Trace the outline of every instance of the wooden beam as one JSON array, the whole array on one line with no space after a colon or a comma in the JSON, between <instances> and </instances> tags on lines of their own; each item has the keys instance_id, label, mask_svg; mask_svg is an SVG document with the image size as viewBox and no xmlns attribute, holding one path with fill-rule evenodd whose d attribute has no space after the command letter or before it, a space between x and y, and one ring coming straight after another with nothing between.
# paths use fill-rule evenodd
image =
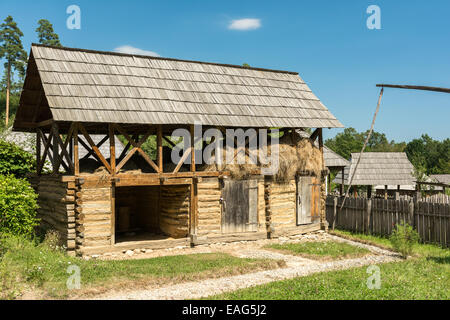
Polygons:
<instances>
[{"instance_id":1,"label":"wooden beam","mask_svg":"<svg viewBox=\"0 0 450 320\"><path fill-rule=\"evenodd\" d=\"M176 144L169 139L165 136L163 136L163 139L171 145L172 147L176 147Z\"/></svg>"},{"instance_id":2,"label":"wooden beam","mask_svg":"<svg viewBox=\"0 0 450 320\"><path fill-rule=\"evenodd\" d=\"M100 148L109 138L109 136L107 135L104 137L103 137L101 141L100 141L96 144L97 148ZM87 149L88 153L81 159L86 159L90 157L91 155L95 155L93 150L91 149L92 150Z\"/></svg>"},{"instance_id":3,"label":"wooden beam","mask_svg":"<svg viewBox=\"0 0 450 320\"><path fill-rule=\"evenodd\" d=\"M40 130L41 134L41 136L40 134L44 147L47 142L47 138L46 138L44 133L43 132L43 131L38 128L35 130ZM54 161L53 160L53 158L49 152L48 155L50 162ZM50 141L50 146L48 147L53 148L53 145ZM50 137L50 134L49 135Z\"/></svg>"},{"instance_id":4,"label":"wooden beam","mask_svg":"<svg viewBox=\"0 0 450 320\"><path fill-rule=\"evenodd\" d=\"M56 141L60 146L62 151L60 155L59 153L58 156L56 163L56 170L59 171L60 164L63 162L63 155L66 159L68 164L69 169L73 172L74 172L74 168L71 157L67 151L67 148L68 144L71 140L73 132L73 123L72 123L69 129L68 134L64 143L62 141L59 135L55 135L56 139ZM54 127L58 129L59 131L58 126L55 122Z\"/></svg>"},{"instance_id":5,"label":"wooden beam","mask_svg":"<svg viewBox=\"0 0 450 320\"><path fill-rule=\"evenodd\" d=\"M43 155L40 162L39 166L37 168L37 173L40 174L44 165L49 149L51 140L52 140L53 136L53 131L50 131L49 136L46 142L45 142ZM44 137L42 131L41 132L41 136L44 140Z\"/></svg>"},{"instance_id":6,"label":"wooden beam","mask_svg":"<svg viewBox=\"0 0 450 320\"><path fill-rule=\"evenodd\" d=\"M408 89L417 90L432 91L437 92L450 93L450 88L434 87L426 86L406 85L401 85L383 84L377 84L376 87L380 87L385 88L383 87L390 88Z\"/></svg>"},{"instance_id":7,"label":"wooden beam","mask_svg":"<svg viewBox=\"0 0 450 320\"><path fill-rule=\"evenodd\" d=\"M156 172L160 172L159 168L147 154L141 149L141 145L146 141L151 134L153 130L149 130L143 137L139 142L137 142L131 137L122 129L120 125L114 124L114 128L118 130L131 144L135 148L130 151L130 152L121 162L116 170L117 173L123 165L130 159L131 155L138 151L145 160L153 167Z\"/></svg>"},{"instance_id":8,"label":"wooden beam","mask_svg":"<svg viewBox=\"0 0 450 320\"><path fill-rule=\"evenodd\" d=\"M47 126L53 124L54 120L52 119L48 119L37 123L35 122L16 121L15 124L17 126L23 128L38 128Z\"/></svg>"},{"instance_id":9,"label":"wooden beam","mask_svg":"<svg viewBox=\"0 0 450 320\"><path fill-rule=\"evenodd\" d=\"M172 173L175 174L177 173L183 164L186 159L192 151L192 149L190 148L186 150L185 151L181 158L176 167L173 171Z\"/></svg>"},{"instance_id":10,"label":"wooden beam","mask_svg":"<svg viewBox=\"0 0 450 320\"><path fill-rule=\"evenodd\" d=\"M116 169L115 173L119 173L119 172L121 169L133 155L137 150L136 148L133 148L120 162L117 166Z\"/></svg>"},{"instance_id":11,"label":"wooden beam","mask_svg":"<svg viewBox=\"0 0 450 320\"><path fill-rule=\"evenodd\" d=\"M117 159L117 161L115 161L120 163L126 155L128 150L130 149L131 145L131 144L132 143L128 142Z\"/></svg>"},{"instance_id":12,"label":"wooden beam","mask_svg":"<svg viewBox=\"0 0 450 320\"><path fill-rule=\"evenodd\" d=\"M321 130L321 128L317 128L310 136L311 141L314 142L315 140L318 136Z\"/></svg>"},{"instance_id":13,"label":"wooden beam","mask_svg":"<svg viewBox=\"0 0 450 320\"><path fill-rule=\"evenodd\" d=\"M79 124L79 128L85 138L91 146L97 156L103 164L107 170L111 173L111 168L109 164L99 150L89 135L84 127L80 122Z\"/></svg>"}]
</instances>

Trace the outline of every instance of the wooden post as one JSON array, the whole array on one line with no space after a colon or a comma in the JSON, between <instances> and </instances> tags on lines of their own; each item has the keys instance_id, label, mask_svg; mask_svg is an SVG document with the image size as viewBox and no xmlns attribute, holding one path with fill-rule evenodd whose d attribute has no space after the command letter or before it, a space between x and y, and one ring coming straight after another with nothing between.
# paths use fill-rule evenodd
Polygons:
<instances>
[{"instance_id":1,"label":"wooden post","mask_svg":"<svg viewBox=\"0 0 450 320\"><path fill-rule=\"evenodd\" d=\"M196 171L195 166L195 144L194 125L192 125L190 126L191 144L191 171L194 172Z\"/></svg>"},{"instance_id":2,"label":"wooden post","mask_svg":"<svg viewBox=\"0 0 450 320\"><path fill-rule=\"evenodd\" d=\"M387 200L388 198L388 185L385 185L384 192L384 199Z\"/></svg>"},{"instance_id":3,"label":"wooden post","mask_svg":"<svg viewBox=\"0 0 450 320\"><path fill-rule=\"evenodd\" d=\"M111 236L110 245L114 245L115 243L115 228L116 212L115 208L116 200L115 191L116 193L116 188L115 183L116 183L114 179L112 179L111 184ZM112 174L114 175L115 173L113 172Z\"/></svg>"},{"instance_id":4,"label":"wooden post","mask_svg":"<svg viewBox=\"0 0 450 320\"><path fill-rule=\"evenodd\" d=\"M395 200L399 200L400 198L400 185L397 185L397 191L395 193Z\"/></svg>"},{"instance_id":5,"label":"wooden post","mask_svg":"<svg viewBox=\"0 0 450 320\"><path fill-rule=\"evenodd\" d=\"M414 229L415 227L415 208L417 208L417 197L415 196L412 201L410 199L409 204L409 208L408 212L409 216L409 223Z\"/></svg>"},{"instance_id":6,"label":"wooden post","mask_svg":"<svg viewBox=\"0 0 450 320\"><path fill-rule=\"evenodd\" d=\"M59 146L57 142L57 138L55 138L59 135L59 131L55 123L53 123L51 129L52 131L53 129L53 136L55 137L53 140L53 146L52 151L53 157L52 162L53 174L58 174L59 168L59 147L58 149Z\"/></svg>"},{"instance_id":7,"label":"wooden post","mask_svg":"<svg viewBox=\"0 0 450 320\"><path fill-rule=\"evenodd\" d=\"M38 130L36 132L36 168L38 168L40 167L41 153L41 132L42 131ZM40 172L37 172L38 175L40 175Z\"/></svg>"},{"instance_id":8,"label":"wooden post","mask_svg":"<svg viewBox=\"0 0 450 320\"><path fill-rule=\"evenodd\" d=\"M369 200L372 196L372 187L373 186L369 185L367 187L367 197Z\"/></svg>"},{"instance_id":9,"label":"wooden post","mask_svg":"<svg viewBox=\"0 0 450 320\"><path fill-rule=\"evenodd\" d=\"M341 198L344 194L344 168L342 168L341 171L341 178L340 193Z\"/></svg>"},{"instance_id":10,"label":"wooden post","mask_svg":"<svg viewBox=\"0 0 450 320\"><path fill-rule=\"evenodd\" d=\"M327 176L327 191L326 193L327 195L331 193L331 174L330 172Z\"/></svg>"},{"instance_id":11,"label":"wooden post","mask_svg":"<svg viewBox=\"0 0 450 320\"><path fill-rule=\"evenodd\" d=\"M75 123L74 125L73 140L73 151L74 171L74 175L78 175L80 174L79 159L79 154L78 135L78 123Z\"/></svg>"},{"instance_id":12,"label":"wooden post","mask_svg":"<svg viewBox=\"0 0 450 320\"><path fill-rule=\"evenodd\" d=\"M197 205L198 201L197 192L197 180L195 176L192 179L190 190L190 236L191 246L195 246L197 239ZM191 172L195 173L195 144L194 125L190 125L191 143Z\"/></svg>"},{"instance_id":13,"label":"wooden post","mask_svg":"<svg viewBox=\"0 0 450 320\"><path fill-rule=\"evenodd\" d=\"M159 170L160 173L163 173L163 155L162 136L162 125L158 125L157 130L157 163Z\"/></svg>"},{"instance_id":14,"label":"wooden post","mask_svg":"<svg viewBox=\"0 0 450 320\"><path fill-rule=\"evenodd\" d=\"M370 234L371 233L370 228L370 223L372 207L372 199L370 198L368 199L367 200L367 213L366 230L366 234Z\"/></svg>"},{"instance_id":15,"label":"wooden post","mask_svg":"<svg viewBox=\"0 0 450 320\"><path fill-rule=\"evenodd\" d=\"M337 209L338 199L337 197L333 197L333 219L332 230L336 229L335 228L336 221L337 215Z\"/></svg>"},{"instance_id":16,"label":"wooden post","mask_svg":"<svg viewBox=\"0 0 450 320\"><path fill-rule=\"evenodd\" d=\"M111 124L108 125L109 131L110 151L110 159L111 173L113 177L116 173L116 164L115 145L115 141L114 126Z\"/></svg>"}]
</instances>

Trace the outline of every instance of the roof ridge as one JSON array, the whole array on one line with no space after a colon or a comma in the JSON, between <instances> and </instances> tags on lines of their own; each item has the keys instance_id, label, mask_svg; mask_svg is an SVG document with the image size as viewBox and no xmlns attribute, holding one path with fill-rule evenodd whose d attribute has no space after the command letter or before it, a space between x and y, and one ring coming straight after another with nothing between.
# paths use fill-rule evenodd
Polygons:
<instances>
[{"instance_id":1,"label":"roof ridge","mask_svg":"<svg viewBox=\"0 0 450 320\"><path fill-rule=\"evenodd\" d=\"M109 55L123 56L132 57L145 58L159 60L176 61L181 62L194 63L219 66L237 68L241 69L267 72L282 73L296 75L300 74L297 72L282 70L271 69L254 67L246 67L239 65L219 63L201 61L180 59L163 57L159 57L143 55L122 53L110 51L103 51L87 49L64 47L53 46L35 43L31 43L31 47L42 47L61 50L72 51L77 51L81 52L102 54Z\"/></svg>"}]
</instances>

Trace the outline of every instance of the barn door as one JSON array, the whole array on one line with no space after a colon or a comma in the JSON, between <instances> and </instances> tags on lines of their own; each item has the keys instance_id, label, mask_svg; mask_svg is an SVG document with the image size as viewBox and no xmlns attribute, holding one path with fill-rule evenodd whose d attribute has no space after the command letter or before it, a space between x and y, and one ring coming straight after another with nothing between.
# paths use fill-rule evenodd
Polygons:
<instances>
[{"instance_id":1,"label":"barn door","mask_svg":"<svg viewBox=\"0 0 450 320\"><path fill-rule=\"evenodd\" d=\"M242 232L257 231L258 222L257 219L257 180L251 180L235 181L225 180L222 192L222 232L225 233Z\"/></svg>"},{"instance_id":2,"label":"barn door","mask_svg":"<svg viewBox=\"0 0 450 320\"><path fill-rule=\"evenodd\" d=\"M320 185L316 177L306 176L299 176L297 180L297 195L296 193L297 201L297 225L306 224L310 223L319 218Z\"/></svg>"}]
</instances>

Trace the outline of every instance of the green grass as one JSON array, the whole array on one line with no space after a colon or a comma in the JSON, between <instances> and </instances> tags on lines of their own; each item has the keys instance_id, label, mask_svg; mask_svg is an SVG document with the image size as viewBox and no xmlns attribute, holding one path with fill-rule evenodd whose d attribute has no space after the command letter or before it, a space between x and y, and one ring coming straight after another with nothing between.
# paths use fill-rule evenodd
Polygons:
<instances>
[{"instance_id":1,"label":"green grass","mask_svg":"<svg viewBox=\"0 0 450 320\"><path fill-rule=\"evenodd\" d=\"M394 250L389 238L363 234L340 230L334 230L333 233L342 237L352 240L359 241L363 243L372 244L385 249L390 250ZM413 247L413 255L416 257L427 257L440 256L444 253L449 253L450 249L443 249L437 245L416 243Z\"/></svg>"},{"instance_id":2,"label":"green grass","mask_svg":"<svg viewBox=\"0 0 450 320\"><path fill-rule=\"evenodd\" d=\"M357 257L368 254L370 251L366 249L353 246L351 244L329 241L323 241L319 242L292 243L278 244L272 244L265 247L289 254L292 254L314 259L325 260L332 260Z\"/></svg>"},{"instance_id":3,"label":"green grass","mask_svg":"<svg viewBox=\"0 0 450 320\"><path fill-rule=\"evenodd\" d=\"M211 297L211 299L269 299L273 300L284 299L304 300L317 299L334 299L338 300L359 299L363 300L368 299L380 300L385 299L441 299L446 300L450 299L450 250L441 248L433 245L417 244L414 248L414 258L402 261L378 265L380 269L381 289L369 289L366 284L368 278L367 267L362 267L339 271L325 272L303 277L271 283ZM365 235L342 232L345 236L387 247L391 246L388 239Z\"/></svg>"},{"instance_id":4,"label":"green grass","mask_svg":"<svg viewBox=\"0 0 450 320\"><path fill-rule=\"evenodd\" d=\"M112 288L118 289L122 288L139 287L153 283L170 283L225 276L244 273L252 271L272 269L280 266L282 262L260 259L241 259L222 253L195 254L189 255L170 256L136 260L117 260L113 261L91 260L87 261L76 257L70 257L60 251L53 250L44 243L35 243L14 237L0 240L0 298L14 298L26 289L31 287L45 297L54 297L63 298L69 295L78 295L102 292ZM69 265L76 265L80 267L81 275L81 291L67 291L66 282L69 276L67 269Z\"/></svg>"}]
</instances>

